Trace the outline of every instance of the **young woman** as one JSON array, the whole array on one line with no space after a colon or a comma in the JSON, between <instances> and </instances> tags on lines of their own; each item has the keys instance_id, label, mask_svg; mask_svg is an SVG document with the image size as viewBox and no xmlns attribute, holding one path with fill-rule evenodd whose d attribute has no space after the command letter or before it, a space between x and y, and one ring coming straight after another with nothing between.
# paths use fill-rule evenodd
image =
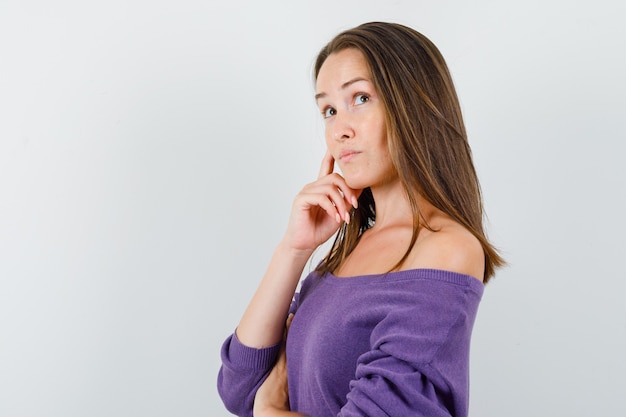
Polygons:
<instances>
[{"instance_id":1,"label":"young woman","mask_svg":"<svg viewBox=\"0 0 626 417\"><path fill-rule=\"evenodd\" d=\"M400 24L368 23L340 34L321 50L315 65L315 97L325 123L326 153L317 180L305 186L295 199L286 233L276 249L267 270L236 331L224 344L218 388L227 409L240 416L257 416L466 416L468 411L469 348L471 332L483 287L503 261L484 235L481 195L454 87L443 57L425 36ZM335 240L329 254L304 281L299 293L293 296L302 272L313 251L335 233ZM286 334L286 348L280 348ZM342 174L333 171L337 164Z\"/></svg>"}]
</instances>

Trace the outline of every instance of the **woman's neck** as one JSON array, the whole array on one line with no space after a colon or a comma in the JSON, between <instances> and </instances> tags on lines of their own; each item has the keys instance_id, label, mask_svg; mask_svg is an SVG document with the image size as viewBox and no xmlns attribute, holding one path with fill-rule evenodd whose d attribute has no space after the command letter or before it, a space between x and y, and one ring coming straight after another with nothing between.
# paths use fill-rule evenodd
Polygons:
<instances>
[{"instance_id":1,"label":"woman's neck","mask_svg":"<svg viewBox=\"0 0 626 417\"><path fill-rule=\"evenodd\" d=\"M371 229L383 229L388 227L407 226L413 227L413 210L402 185L399 180L379 187L374 187L371 190L375 205L376 219L375 224ZM423 197L419 193L416 198L420 213L421 221L429 224L442 214L442 213Z\"/></svg>"},{"instance_id":2,"label":"woman's neck","mask_svg":"<svg viewBox=\"0 0 626 417\"><path fill-rule=\"evenodd\" d=\"M380 186L371 188L372 194L375 204L376 219L374 229L386 228L390 226L394 227L403 224L412 224L413 216L409 201L399 180Z\"/></svg>"}]
</instances>

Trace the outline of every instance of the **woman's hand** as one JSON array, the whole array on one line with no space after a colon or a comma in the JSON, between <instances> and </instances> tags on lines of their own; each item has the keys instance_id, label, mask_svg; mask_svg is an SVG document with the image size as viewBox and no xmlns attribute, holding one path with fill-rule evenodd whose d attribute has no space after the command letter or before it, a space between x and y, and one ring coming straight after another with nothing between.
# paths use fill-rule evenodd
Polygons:
<instances>
[{"instance_id":1,"label":"woman's hand","mask_svg":"<svg viewBox=\"0 0 626 417\"><path fill-rule=\"evenodd\" d=\"M336 232L343 221L350 222L350 209L357 206L357 200L361 190L353 190L347 185L343 177L333 172L334 164L334 159L328 150L322 163L319 175L316 181L305 186L295 198L284 242L291 248L297 250L314 250L328 239Z\"/></svg>"}]
</instances>

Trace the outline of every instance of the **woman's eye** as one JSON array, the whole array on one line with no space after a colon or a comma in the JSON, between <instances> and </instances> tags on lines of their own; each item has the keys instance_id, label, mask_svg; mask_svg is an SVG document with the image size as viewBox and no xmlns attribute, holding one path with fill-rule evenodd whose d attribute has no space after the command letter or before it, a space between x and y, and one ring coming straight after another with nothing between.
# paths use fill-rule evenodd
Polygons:
<instances>
[{"instance_id":1,"label":"woman's eye","mask_svg":"<svg viewBox=\"0 0 626 417\"><path fill-rule=\"evenodd\" d=\"M335 115L336 114L336 110L334 108L330 107L325 107L327 108L323 109L322 114L324 118L328 118Z\"/></svg>"},{"instance_id":2,"label":"woman's eye","mask_svg":"<svg viewBox=\"0 0 626 417\"><path fill-rule=\"evenodd\" d=\"M366 94L359 94L355 96L354 104L357 105L363 104L369 101L370 97Z\"/></svg>"}]
</instances>

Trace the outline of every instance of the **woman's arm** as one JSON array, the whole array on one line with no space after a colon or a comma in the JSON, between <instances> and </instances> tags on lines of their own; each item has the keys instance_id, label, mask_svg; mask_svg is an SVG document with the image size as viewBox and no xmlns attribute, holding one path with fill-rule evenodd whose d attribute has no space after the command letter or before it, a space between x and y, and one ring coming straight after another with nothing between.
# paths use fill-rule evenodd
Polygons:
<instances>
[{"instance_id":1,"label":"woman's arm","mask_svg":"<svg viewBox=\"0 0 626 417\"><path fill-rule=\"evenodd\" d=\"M305 187L295 198L288 226L285 235L275 251L268 268L258 288L246 310L236 331L238 339L246 346L258 348L274 345L281 340L288 309L303 269L314 250L332 236L338 229L342 221L349 221L349 208L357 204L358 192L348 187L341 176L333 172L334 160L328 152L323 160L318 179Z\"/></svg>"},{"instance_id":2,"label":"woman's arm","mask_svg":"<svg viewBox=\"0 0 626 417\"><path fill-rule=\"evenodd\" d=\"M305 186L294 200L288 226L285 235L275 250L267 270L243 316L236 331L225 343L222 349L222 365L218 378L218 391L227 408L234 414L245 416L252 416L254 399L257 391L275 363L288 310L303 269L310 256L316 248L327 240L337 231L342 220L349 221L348 210L351 205L356 205L359 192L349 188L341 176L333 172L334 161L331 155L327 153L323 161L318 180Z\"/></svg>"},{"instance_id":3,"label":"woman's arm","mask_svg":"<svg viewBox=\"0 0 626 417\"><path fill-rule=\"evenodd\" d=\"M292 249L284 240L276 248L267 270L259 286L240 321L236 333L240 343L250 347L261 348L274 345L280 341L284 330L284 325L290 303L292 299L302 271L312 251L300 251Z\"/></svg>"}]
</instances>

